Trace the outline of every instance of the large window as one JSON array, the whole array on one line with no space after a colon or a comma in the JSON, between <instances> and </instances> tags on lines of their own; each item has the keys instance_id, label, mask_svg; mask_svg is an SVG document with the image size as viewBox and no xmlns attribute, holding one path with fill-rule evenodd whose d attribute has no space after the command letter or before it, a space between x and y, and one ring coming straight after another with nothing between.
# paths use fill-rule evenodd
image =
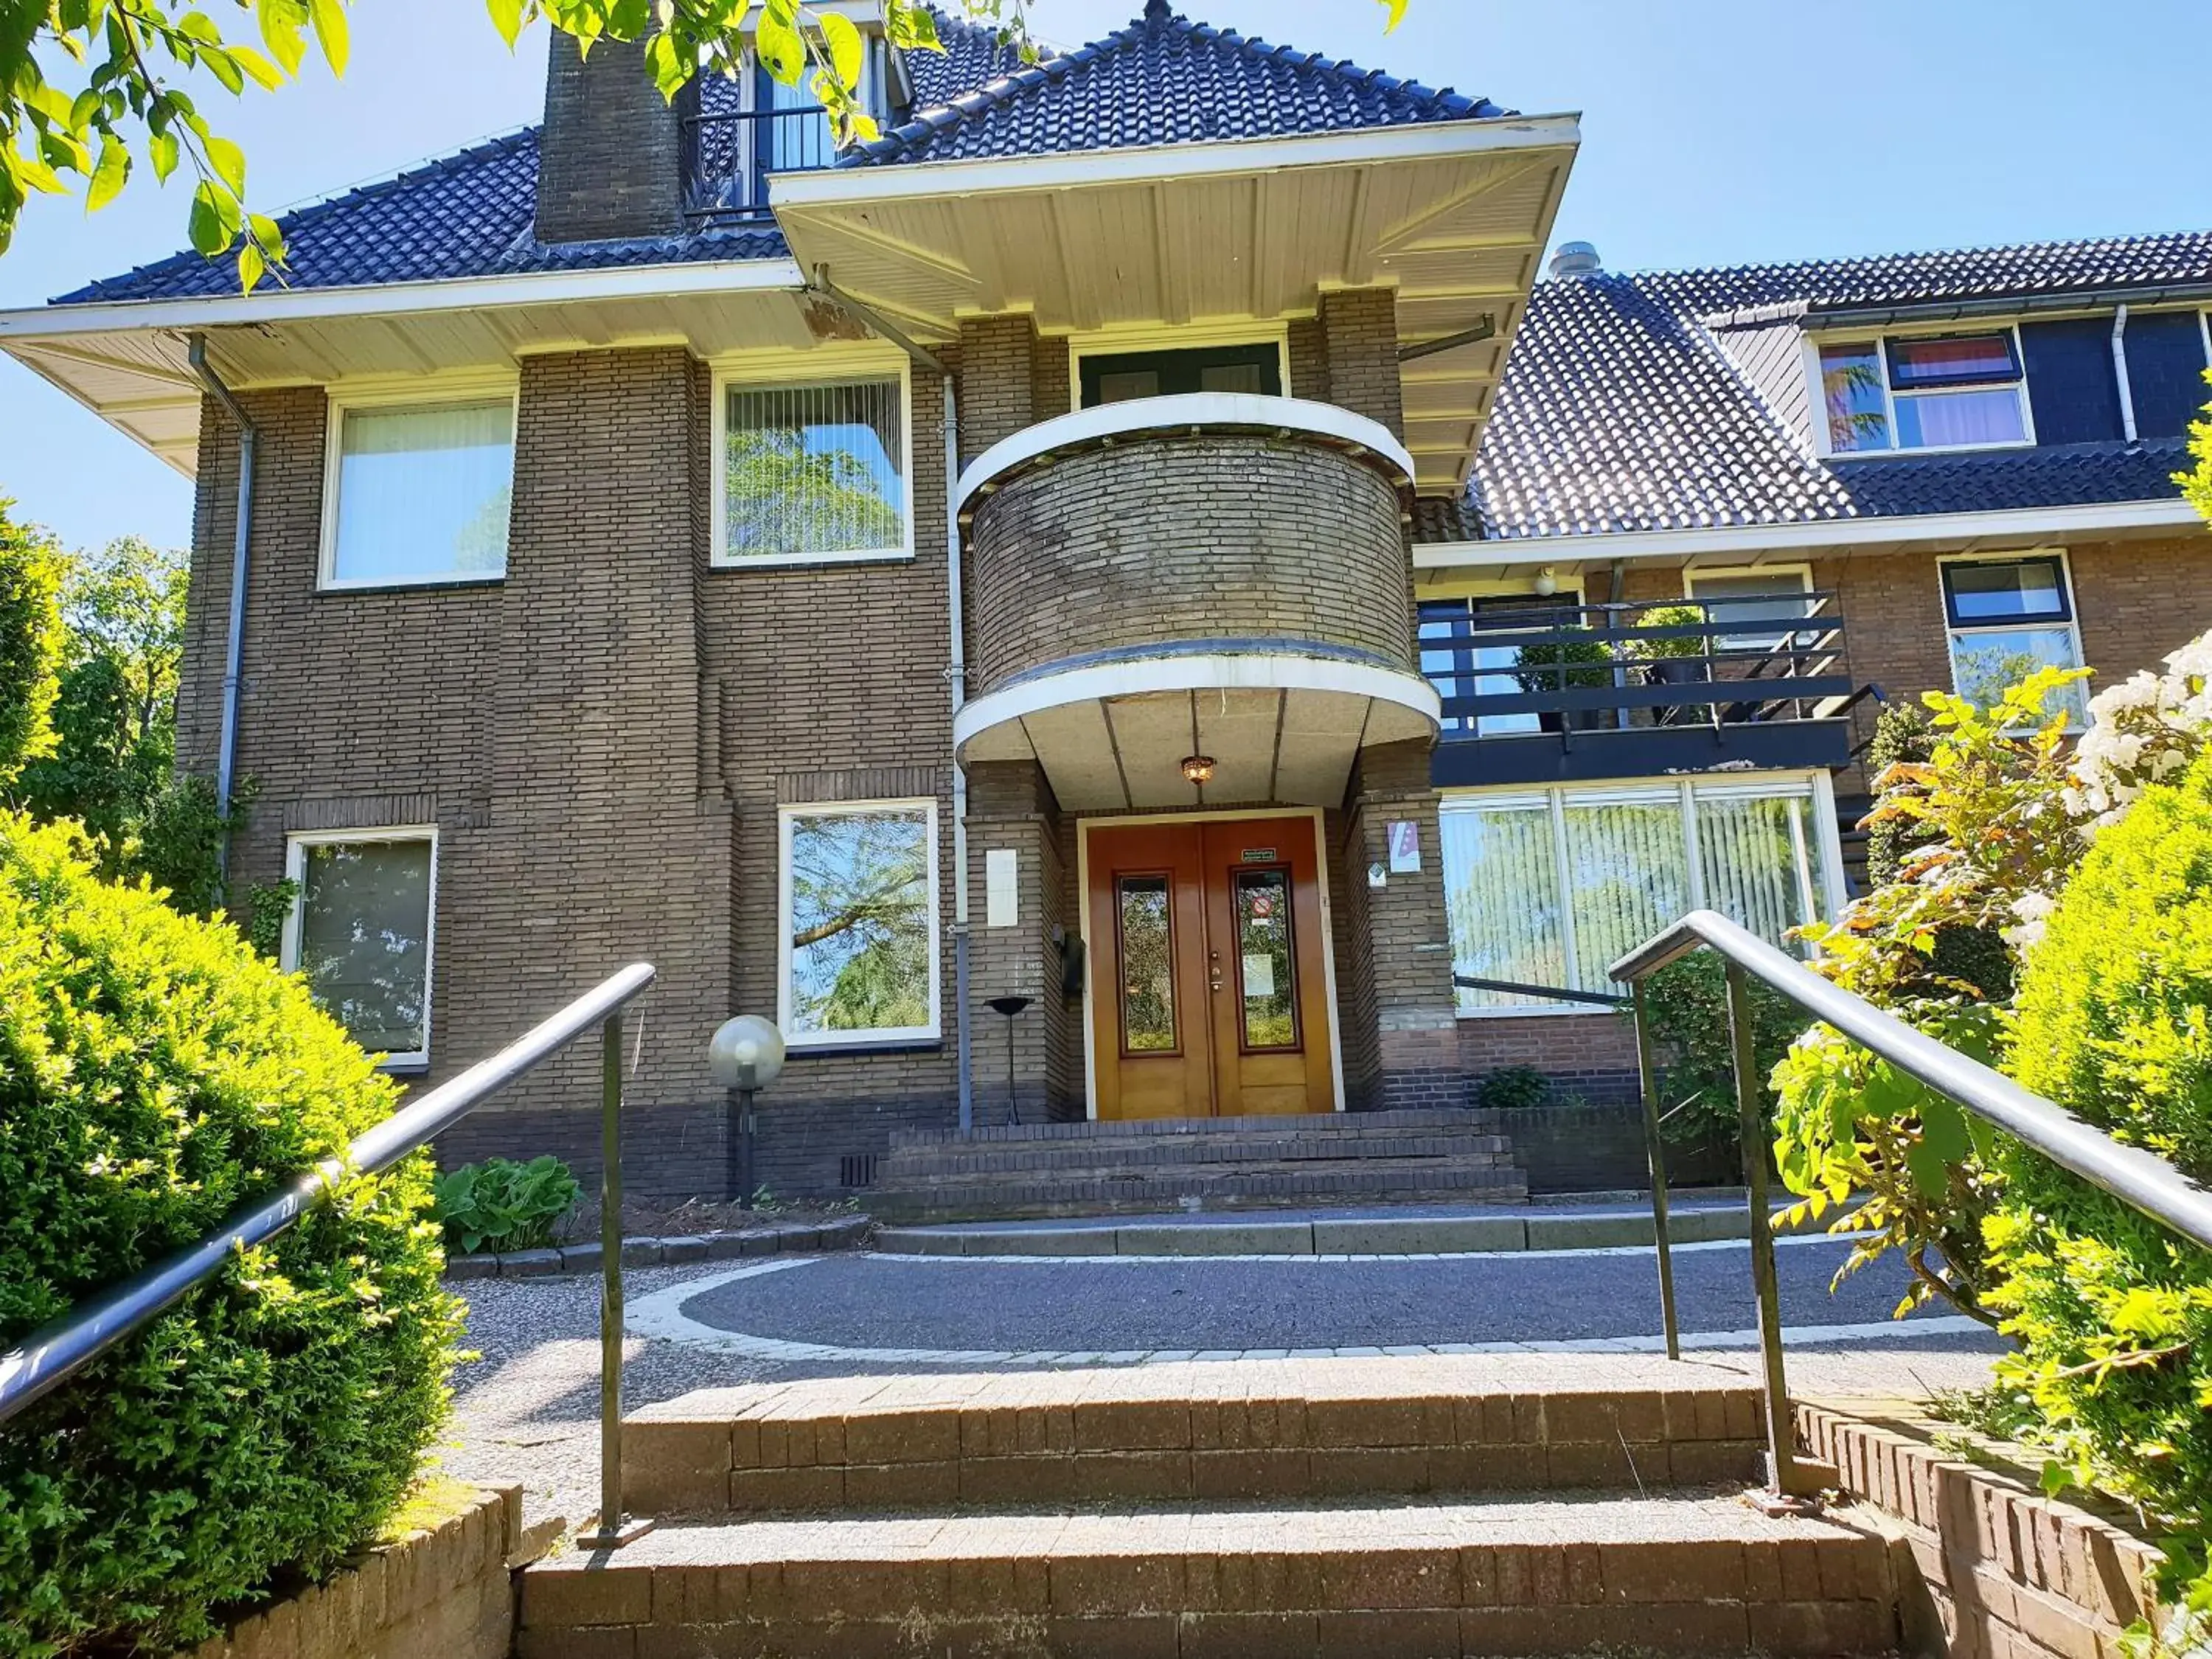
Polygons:
<instances>
[{"instance_id":1,"label":"large window","mask_svg":"<svg viewBox=\"0 0 2212 1659\"><path fill-rule=\"evenodd\" d=\"M830 805L788 808L781 814L782 969L779 1016L788 1041L799 1046L933 1040L939 1035L936 807L928 800Z\"/></svg>"},{"instance_id":2,"label":"large window","mask_svg":"<svg viewBox=\"0 0 2212 1659\"><path fill-rule=\"evenodd\" d=\"M388 1065L422 1065L428 1060L430 995L435 877L435 834L428 828L295 836L289 843L288 873L299 889L283 943L283 966L303 974L314 997L364 1048L386 1055Z\"/></svg>"},{"instance_id":3,"label":"large window","mask_svg":"<svg viewBox=\"0 0 2212 1659\"><path fill-rule=\"evenodd\" d=\"M1777 944L1793 928L1828 913L1834 824L1824 818L1811 781L1739 781L1704 779L1675 784L1462 796L1446 799L1441 817L1443 861L1455 975L1531 988L1510 992L1460 987L1456 997L1462 1015L1585 1007L1540 994L1544 988L1619 993L1604 971L1610 963L1693 908L1712 908Z\"/></svg>"},{"instance_id":4,"label":"large window","mask_svg":"<svg viewBox=\"0 0 2212 1659\"><path fill-rule=\"evenodd\" d=\"M321 577L325 587L398 586L500 579L504 574L507 551L514 453L514 398L511 391L485 397L424 403L348 403L342 393L332 399Z\"/></svg>"},{"instance_id":5,"label":"large window","mask_svg":"<svg viewBox=\"0 0 2212 1659\"><path fill-rule=\"evenodd\" d=\"M724 383L720 392L718 436L722 464L719 497L718 562L738 565L906 556L911 551L908 452L904 379L895 374L796 386Z\"/></svg>"},{"instance_id":6,"label":"large window","mask_svg":"<svg viewBox=\"0 0 2212 1659\"><path fill-rule=\"evenodd\" d=\"M2076 668L2083 665L2063 555L2051 554L2000 559L1953 559L1940 564L1954 689L1958 695L1985 707L1997 702L2007 688L2043 667ZM2080 681L2061 691L2058 703L2077 725L2086 720L2086 702Z\"/></svg>"},{"instance_id":7,"label":"large window","mask_svg":"<svg viewBox=\"0 0 2212 1659\"><path fill-rule=\"evenodd\" d=\"M1820 382L1829 449L1840 453L1900 450L1970 448L2023 444L2031 441L2021 353L2014 333L2008 328L1980 333L1910 337L1824 344L1819 349Z\"/></svg>"},{"instance_id":8,"label":"large window","mask_svg":"<svg viewBox=\"0 0 2212 1659\"><path fill-rule=\"evenodd\" d=\"M1738 571L1691 570L1686 574L1686 597L1706 604L1708 617L1721 630L1714 637L1715 645L1724 651L1773 650L1792 641L1790 623L1811 614L1811 572L1803 565Z\"/></svg>"},{"instance_id":9,"label":"large window","mask_svg":"<svg viewBox=\"0 0 2212 1659\"><path fill-rule=\"evenodd\" d=\"M1220 347L1082 355L1080 361L1081 404L1085 408L1155 397L1205 392L1279 396L1282 389L1282 347L1277 342Z\"/></svg>"}]
</instances>

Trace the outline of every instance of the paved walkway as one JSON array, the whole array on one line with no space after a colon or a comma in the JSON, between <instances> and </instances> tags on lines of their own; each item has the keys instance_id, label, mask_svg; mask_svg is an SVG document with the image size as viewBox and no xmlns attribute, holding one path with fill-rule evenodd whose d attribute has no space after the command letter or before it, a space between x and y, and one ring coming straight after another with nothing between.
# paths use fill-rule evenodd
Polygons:
<instances>
[{"instance_id":1,"label":"paved walkway","mask_svg":"<svg viewBox=\"0 0 2212 1659\"><path fill-rule=\"evenodd\" d=\"M953 1366L1129 1363L1212 1354L1607 1349L1648 1352L1658 1345L1657 1274L1650 1249L1633 1249L1552 1255L1196 1261L1137 1257L1038 1259L840 1256L649 1270L631 1273L626 1396L635 1406L699 1389L787 1377ZM589 1278L471 1283L470 1342L483 1356L459 1377L454 1447L446 1466L462 1478L525 1485L531 1514L586 1515L596 1505L599 1281ZM1892 1395L1981 1383L1999 1342L1940 1318L1889 1323L1902 1279L1878 1267L1826 1291L1845 1244L1812 1237L1779 1246L1793 1385L1804 1391ZM1754 1368L1747 1253L1741 1243L1709 1243L1676 1252L1684 1328L1704 1364Z\"/></svg>"}]
</instances>

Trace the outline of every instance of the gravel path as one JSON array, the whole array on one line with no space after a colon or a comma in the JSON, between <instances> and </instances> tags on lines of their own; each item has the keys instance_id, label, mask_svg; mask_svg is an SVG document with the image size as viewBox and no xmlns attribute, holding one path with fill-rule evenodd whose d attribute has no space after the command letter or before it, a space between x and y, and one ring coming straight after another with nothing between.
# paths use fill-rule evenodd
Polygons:
<instances>
[{"instance_id":1,"label":"gravel path","mask_svg":"<svg viewBox=\"0 0 2212 1659\"><path fill-rule=\"evenodd\" d=\"M1304 1345L1351 1346L1382 1334L1408 1343L1656 1331L1656 1273L1648 1253L1583 1256L1369 1261L1019 1264L921 1262L884 1256L828 1257L734 1286L763 1300L699 1297L739 1328L817 1341L931 1346L1139 1346L1108 1340L1115 1330L1176 1338L1150 1346L1202 1348L1227 1346L1230 1334L1267 1336L1291 1319ZM461 1370L447 1470L462 1479L525 1486L528 1513L581 1519L597 1510L599 1280L582 1279L471 1282L470 1341L481 1357ZM1804 1392L1889 1395L1985 1382L1996 1346L1990 1338L1915 1336L1903 1326L1897 1338L1828 1348L1792 1346L1792 1387ZM631 1338L625 1345L625 1401L634 1407L702 1388L869 1368L840 1364L775 1364L683 1343ZM1879 1272L1861 1276L1832 1304L1824 1290L1839 1249L1820 1242L1777 1252L1791 1324L1857 1322L1885 1316L1897 1291ZM1741 1327L1751 1322L1743 1251L1686 1253L1676 1261L1686 1329ZM726 1263L634 1271L625 1278L630 1300L728 1271ZM1699 1359L1754 1370L1755 1352L1702 1352ZM1081 1329L1081 1341L1011 1344L1004 1335L1046 1336ZM1338 1273L1332 1295L1316 1297L1316 1272Z\"/></svg>"}]
</instances>

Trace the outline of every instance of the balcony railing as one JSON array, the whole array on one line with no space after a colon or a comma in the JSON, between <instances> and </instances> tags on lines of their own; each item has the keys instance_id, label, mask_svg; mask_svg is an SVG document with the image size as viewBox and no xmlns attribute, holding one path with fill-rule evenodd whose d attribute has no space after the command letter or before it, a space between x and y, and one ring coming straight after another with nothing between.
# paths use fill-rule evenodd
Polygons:
<instances>
[{"instance_id":1,"label":"balcony railing","mask_svg":"<svg viewBox=\"0 0 2212 1659\"><path fill-rule=\"evenodd\" d=\"M1760 763L1832 766L1848 762L1848 714L1880 690L1855 681L1849 669L1844 623L1834 592L1790 591L1765 595L1584 605L1530 597L1506 601L1424 600L1419 617L1422 670L1441 696L1445 739L1555 738L1549 752L1593 747L1569 769L1595 776L1696 763L1688 748L1702 732L1708 745L1750 750ZM1540 774L1526 754L1515 762L1487 761L1458 782L1528 781Z\"/></svg>"},{"instance_id":2,"label":"balcony railing","mask_svg":"<svg viewBox=\"0 0 2212 1659\"><path fill-rule=\"evenodd\" d=\"M828 168L838 159L834 135L824 107L811 106L686 117L683 127L685 214L694 222L768 222L771 218L768 181L772 173Z\"/></svg>"}]
</instances>

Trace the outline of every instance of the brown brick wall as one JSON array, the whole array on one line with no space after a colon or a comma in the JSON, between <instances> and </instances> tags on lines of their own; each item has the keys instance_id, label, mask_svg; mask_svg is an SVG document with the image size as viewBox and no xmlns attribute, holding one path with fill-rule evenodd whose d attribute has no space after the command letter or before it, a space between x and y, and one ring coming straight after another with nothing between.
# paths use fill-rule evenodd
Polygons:
<instances>
[{"instance_id":1,"label":"brown brick wall","mask_svg":"<svg viewBox=\"0 0 2212 1659\"><path fill-rule=\"evenodd\" d=\"M1471 1086L1490 1073L1510 1066L1532 1066L1552 1077L1556 1092L1595 1100L1635 1099L1638 1093L1638 1068L1632 1024L1626 1016L1601 1013L1585 1015L1484 1015L1462 1018L1458 1024L1458 1059Z\"/></svg>"},{"instance_id":2,"label":"brown brick wall","mask_svg":"<svg viewBox=\"0 0 2212 1659\"><path fill-rule=\"evenodd\" d=\"M1347 944L1358 996L1364 1001L1371 995L1375 1071L1356 1106L1382 1109L1463 1104L1466 1094L1459 1067L1436 791L1430 784L1430 745L1404 742L1364 750L1349 793L1346 881L1354 890ZM1419 872L1389 874L1379 890L1368 885L1369 866L1388 863L1388 825L1406 819L1417 825L1422 862Z\"/></svg>"},{"instance_id":3,"label":"brown brick wall","mask_svg":"<svg viewBox=\"0 0 2212 1659\"><path fill-rule=\"evenodd\" d=\"M554 243L680 234L683 230L682 120L698 108L696 82L671 100L662 97L646 70L641 45L603 39L583 58L571 37L562 36L551 43L538 180L536 231L540 240Z\"/></svg>"},{"instance_id":4,"label":"brown brick wall","mask_svg":"<svg viewBox=\"0 0 2212 1659\"><path fill-rule=\"evenodd\" d=\"M1374 289L1337 291L1322 295L1319 318L1326 342L1328 400L1377 422L1402 439L1404 431L1402 380L1398 357L1395 289Z\"/></svg>"},{"instance_id":5,"label":"brown brick wall","mask_svg":"<svg viewBox=\"0 0 2212 1659\"><path fill-rule=\"evenodd\" d=\"M1053 937L1079 938L1072 819L1064 818L1040 768L1033 763L988 763L969 768L969 845L971 877L971 991L975 1041L975 1095L978 1123L1008 1122L1007 1021L988 1006L994 997L1020 994L1032 1000L1013 1024L1014 1085L1023 1122L1083 1116L1081 1001L1061 996L1063 948ZM1018 913L1012 927L988 926L987 855L994 848L1017 854Z\"/></svg>"},{"instance_id":6,"label":"brown brick wall","mask_svg":"<svg viewBox=\"0 0 2212 1659\"><path fill-rule=\"evenodd\" d=\"M972 529L974 687L980 695L1026 669L1091 652L1178 639L1288 636L1346 646L1409 668L1413 663L1407 577L1397 495L1390 482L1360 460L1318 446L1250 435L1143 439L1066 456L1018 478L981 506Z\"/></svg>"}]
</instances>

